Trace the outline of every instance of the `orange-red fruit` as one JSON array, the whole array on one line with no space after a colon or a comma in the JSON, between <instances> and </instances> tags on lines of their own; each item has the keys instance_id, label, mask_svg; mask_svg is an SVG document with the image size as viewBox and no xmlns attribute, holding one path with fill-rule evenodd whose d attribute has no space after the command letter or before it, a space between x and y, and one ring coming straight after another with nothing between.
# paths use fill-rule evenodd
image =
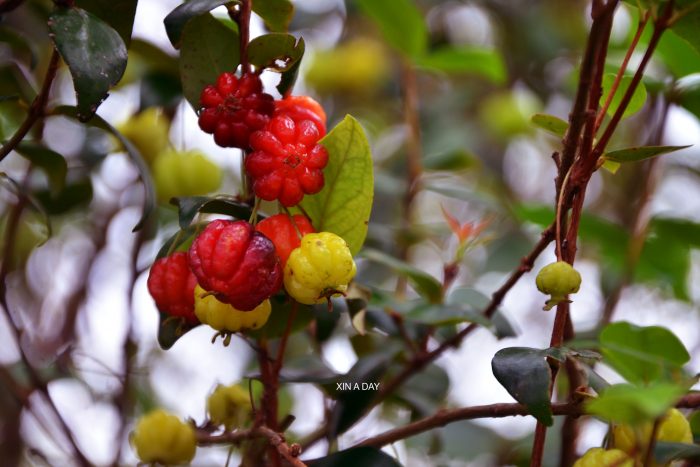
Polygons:
<instances>
[{"instance_id":1,"label":"orange-red fruit","mask_svg":"<svg viewBox=\"0 0 700 467\"><path fill-rule=\"evenodd\" d=\"M254 151L245 158L245 168L253 181L253 190L258 197L268 201L278 200L285 206L293 206L299 203L305 194L313 194L318 192L324 187L324 179L322 169L328 164L328 152L318 141L321 136L317 127L311 120L303 120L298 124L288 115L278 115L272 118L264 130L253 133L250 139L250 145Z\"/></svg>"},{"instance_id":2,"label":"orange-red fruit","mask_svg":"<svg viewBox=\"0 0 700 467\"><path fill-rule=\"evenodd\" d=\"M189 268L187 253L183 252L177 252L167 257L158 259L151 268L147 283L148 289L158 308L161 312L171 316L183 318L190 323L197 323L198 321L194 313L194 290L198 280Z\"/></svg>"},{"instance_id":3,"label":"orange-red fruit","mask_svg":"<svg viewBox=\"0 0 700 467\"><path fill-rule=\"evenodd\" d=\"M310 120L317 126L321 138L326 134L326 113L318 102L308 96L288 96L283 99L275 101L275 110L274 115L279 115L283 114L292 118L297 124L304 120Z\"/></svg>"},{"instance_id":4,"label":"orange-red fruit","mask_svg":"<svg viewBox=\"0 0 700 467\"><path fill-rule=\"evenodd\" d=\"M292 250L299 247L301 243L300 235L302 236L306 234L315 232L309 220L304 216L300 214L293 216L293 221L287 214L278 214L267 218L258 223L256 227L257 231L261 232L273 242L277 254L280 260L283 269Z\"/></svg>"},{"instance_id":5,"label":"orange-red fruit","mask_svg":"<svg viewBox=\"0 0 700 467\"><path fill-rule=\"evenodd\" d=\"M202 91L200 98L202 108L199 115L199 126L203 131L214 135L214 140L219 146L226 147L248 148L250 133L263 128L271 116L274 110L274 100L272 96L263 92L260 77L254 74L245 74L239 78L229 72L224 72L218 77L216 85L208 85Z\"/></svg>"},{"instance_id":6,"label":"orange-red fruit","mask_svg":"<svg viewBox=\"0 0 700 467\"><path fill-rule=\"evenodd\" d=\"M282 281L282 270L272 242L263 234L254 230L253 226L245 221L232 221L219 219L210 223L195 240L189 250L189 264L201 287L206 291L213 292L218 300L231 305L240 311L251 311L279 289Z\"/></svg>"}]
</instances>

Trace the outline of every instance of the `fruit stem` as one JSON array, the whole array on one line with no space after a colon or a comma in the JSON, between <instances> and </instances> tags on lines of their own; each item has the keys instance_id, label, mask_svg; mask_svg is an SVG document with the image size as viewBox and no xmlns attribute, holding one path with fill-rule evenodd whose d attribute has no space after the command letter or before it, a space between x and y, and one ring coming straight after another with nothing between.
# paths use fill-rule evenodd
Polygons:
<instances>
[{"instance_id":1,"label":"fruit stem","mask_svg":"<svg viewBox=\"0 0 700 467\"><path fill-rule=\"evenodd\" d=\"M255 200L254 205L248 222L254 226L257 224L258 212L261 203L261 199L256 197L254 198Z\"/></svg>"},{"instance_id":2,"label":"fruit stem","mask_svg":"<svg viewBox=\"0 0 700 467\"><path fill-rule=\"evenodd\" d=\"M303 236L303 235L297 225L293 215L291 213L288 208L280 203L280 205L282 209L290 219L291 223L295 230L299 239L301 240Z\"/></svg>"}]
</instances>

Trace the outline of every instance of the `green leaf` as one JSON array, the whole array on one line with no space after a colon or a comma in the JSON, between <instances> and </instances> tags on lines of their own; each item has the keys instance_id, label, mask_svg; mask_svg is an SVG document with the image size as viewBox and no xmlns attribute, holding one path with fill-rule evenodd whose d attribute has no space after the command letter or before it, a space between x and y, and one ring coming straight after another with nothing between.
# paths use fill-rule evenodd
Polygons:
<instances>
[{"instance_id":1,"label":"green leaf","mask_svg":"<svg viewBox=\"0 0 700 467\"><path fill-rule=\"evenodd\" d=\"M156 256L156 260L168 256L170 253L180 251L186 251L189 247L194 239L195 233L204 228L206 224L200 222L199 224L191 225L186 229L177 231L163 243Z\"/></svg>"},{"instance_id":2,"label":"green leaf","mask_svg":"<svg viewBox=\"0 0 700 467\"><path fill-rule=\"evenodd\" d=\"M654 446L654 457L657 462L666 465L674 460L683 459L693 459L699 462L700 458L700 446L692 444L658 441Z\"/></svg>"},{"instance_id":3,"label":"green leaf","mask_svg":"<svg viewBox=\"0 0 700 467\"><path fill-rule=\"evenodd\" d=\"M395 394L396 397L402 400L417 411L420 416L428 416L434 413L439 409L446 399L449 388L449 377L445 370L439 366L434 364L430 364L418 374L411 378L401 385Z\"/></svg>"},{"instance_id":4,"label":"green leaf","mask_svg":"<svg viewBox=\"0 0 700 467\"><path fill-rule=\"evenodd\" d=\"M36 166L41 168L45 173L48 179L52 193L57 193L64 189L67 170L67 163L62 155L40 144L31 142L22 142L14 149L20 154Z\"/></svg>"},{"instance_id":5,"label":"green leaf","mask_svg":"<svg viewBox=\"0 0 700 467\"><path fill-rule=\"evenodd\" d=\"M426 170L440 170L453 171L469 169L479 166L479 159L472 153L463 149L457 149L450 151L429 155L423 158L423 165Z\"/></svg>"},{"instance_id":6,"label":"green leaf","mask_svg":"<svg viewBox=\"0 0 700 467\"><path fill-rule=\"evenodd\" d=\"M289 316L292 310L293 302L289 300L285 294L277 294L270 297L272 308L271 315L267 323L261 329L254 331L247 331L246 334L257 339L273 339L281 337L285 332ZM296 317L292 325L291 330L292 334L304 330L314 317L313 307L308 305L296 304L298 308Z\"/></svg>"},{"instance_id":7,"label":"green leaf","mask_svg":"<svg viewBox=\"0 0 700 467\"><path fill-rule=\"evenodd\" d=\"M681 79L676 82L671 92L672 100L680 105L700 119L700 73L694 73ZM700 55L697 62L700 63Z\"/></svg>"},{"instance_id":8,"label":"green leaf","mask_svg":"<svg viewBox=\"0 0 700 467\"><path fill-rule=\"evenodd\" d=\"M496 84L503 84L506 79L506 69L501 55L498 50L464 46L459 47L443 47L415 59L417 65L422 68L453 74L473 74L487 79Z\"/></svg>"},{"instance_id":9,"label":"green leaf","mask_svg":"<svg viewBox=\"0 0 700 467\"><path fill-rule=\"evenodd\" d=\"M164 20L165 29L169 39L173 46L178 50L182 45L184 31L189 21L207 13L213 9L230 2L232 0L190 0L183 3L177 7L166 16ZM236 42L227 43L227 46L233 49L237 49Z\"/></svg>"},{"instance_id":10,"label":"green leaf","mask_svg":"<svg viewBox=\"0 0 700 467\"><path fill-rule=\"evenodd\" d=\"M294 65L302 58L305 48L305 44L302 38L298 39L291 34L279 33L270 33L258 37L252 40L248 47L248 58L251 64L255 65L259 69L267 69L271 71L280 72L288 71Z\"/></svg>"},{"instance_id":11,"label":"green leaf","mask_svg":"<svg viewBox=\"0 0 700 467\"><path fill-rule=\"evenodd\" d=\"M98 115L94 115L87 123L89 125L107 132L115 136L122 146L131 160L138 170L140 178L144 186L144 206L141 218L133 230L134 232L139 230L143 227L156 206L153 182L149 167L138 150L131 141L126 138L110 124ZM79 108L68 106L60 106L54 109L53 114L58 115L62 115L76 119L79 119Z\"/></svg>"},{"instance_id":12,"label":"green leaf","mask_svg":"<svg viewBox=\"0 0 700 467\"><path fill-rule=\"evenodd\" d=\"M88 179L82 179L70 183L59 192L55 194L48 190L39 191L35 193L35 197L48 215L58 215L63 214L77 207L86 205L91 201L93 194L92 182Z\"/></svg>"},{"instance_id":13,"label":"green leaf","mask_svg":"<svg viewBox=\"0 0 700 467\"><path fill-rule=\"evenodd\" d=\"M647 97L646 89L643 82L639 82L626 109L624 111L623 118L630 117L641 109L645 104ZM610 116L614 115L620 105L621 101L633 79L632 76L624 75L621 80L609 106L607 112ZM600 100L600 105L604 104L615 80L616 75L612 73L604 74L602 83L603 87L603 93Z\"/></svg>"},{"instance_id":14,"label":"green leaf","mask_svg":"<svg viewBox=\"0 0 700 467\"><path fill-rule=\"evenodd\" d=\"M290 0L254 0L252 10L264 20L266 26L270 31L277 32L286 32L294 14L294 7Z\"/></svg>"},{"instance_id":15,"label":"green leaf","mask_svg":"<svg viewBox=\"0 0 700 467\"><path fill-rule=\"evenodd\" d=\"M700 52L700 34L697 33L700 29L700 1L696 0L687 0L685 1L679 1L676 5L676 13L678 16L672 25L670 29L687 42L698 52ZM679 9L681 14L679 15Z\"/></svg>"},{"instance_id":16,"label":"green leaf","mask_svg":"<svg viewBox=\"0 0 700 467\"><path fill-rule=\"evenodd\" d=\"M36 46L27 38L25 34L21 34L9 27L0 27L0 43L10 47L15 58L27 63L31 69L34 69L37 63L37 53Z\"/></svg>"},{"instance_id":17,"label":"green leaf","mask_svg":"<svg viewBox=\"0 0 700 467\"><path fill-rule=\"evenodd\" d=\"M664 31L664 33L657 47L657 55L662 59L666 66L675 77L680 78L691 74L700 72L700 52L671 30Z\"/></svg>"},{"instance_id":18,"label":"green leaf","mask_svg":"<svg viewBox=\"0 0 700 467\"><path fill-rule=\"evenodd\" d=\"M688 418L692 433L694 442L700 441L700 411L694 411Z\"/></svg>"},{"instance_id":19,"label":"green leaf","mask_svg":"<svg viewBox=\"0 0 700 467\"><path fill-rule=\"evenodd\" d=\"M409 57L415 58L423 55L427 49L428 39L428 31L422 15L412 0L355 0L362 11L376 23L388 43Z\"/></svg>"},{"instance_id":20,"label":"green leaf","mask_svg":"<svg viewBox=\"0 0 700 467\"><path fill-rule=\"evenodd\" d=\"M77 98L78 117L82 121L87 121L94 113L107 96L110 88L118 83L125 71L127 60L127 51L123 40L113 28L94 15L78 8L59 8L49 18L50 35L59 52L67 64L72 75Z\"/></svg>"},{"instance_id":21,"label":"green leaf","mask_svg":"<svg viewBox=\"0 0 700 467\"><path fill-rule=\"evenodd\" d=\"M514 399L527 406L529 413L547 426L551 426L553 422L550 398L551 370L546 359L546 351L538 349L519 347L512 347L499 350L492 359L492 370L495 377Z\"/></svg>"},{"instance_id":22,"label":"green leaf","mask_svg":"<svg viewBox=\"0 0 700 467\"><path fill-rule=\"evenodd\" d=\"M677 377L683 365L689 361L690 357L687 351L679 339L668 329L656 326L641 327L625 322L616 322L605 327L601 332L599 338L604 361L630 382L638 384L646 384L664 378Z\"/></svg>"},{"instance_id":23,"label":"green leaf","mask_svg":"<svg viewBox=\"0 0 700 467\"><path fill-rule=\"evenodd\" d=\"M85 10L95 15L108 24L117 31L124 42L128 47L130 43L135 15L138 0L76 0L76 6Z\"/></svg>"},{"instance_id":24,"label":"green leaf","mask_svg":"<svg viewBox=\"0 0 700 467\"><path fill-rule=\"evenodd\" d=\"M303 383L330 384L338 379L339 375L327 366L327 364L317 355L305 355L297 358L285 359L284 366L281 370L279 380L283 383Z\"/></svg>"},{"instance_id":25,"label":"green leaf","mask_svg":"<svg viewBox=\"0 0 700 467\"><path fill-rule=\"evenodd\" d=\"M586 412L607 421L636 425L653 420L662 415L686 392L687 388L683 386L660 382L644 387L621 384L613 385L604 390L601 395L586 404Z\"/></svg>"},{"instance_id":26,"label":"green leaf","mask_svg":"<svg viewBox=\"0 0 700 467\"><path fill-rule=\"evenodd\" d=\"M429 274L423 271L378 250L368 248L362 251L361 256L376 263L381 264L390 268L400 275L406 277L418 293L423 296L431 303L440 303L442 299L442 285L438 280Z\"/></svg>"},{"instance_id":27,"label":"green leaf","mask_svg":"<svg viewBox=\"0 0 700 467\"><path fill-rule=\"evenodd\" d=\"M304 462L310 467L355 467L359 466L370 467L401 467L401 465L392 457L378 449L370 447L356 447L334 453L324 457Z\"/></svg>"},{"instance_id":28,"label":"green leaf","mask_svg":"<svg viewBox=\"0 0 700 467\"><path fill-rule=\"evenodd\" d=\"M683 146L652 146L634 147L617 150L605 153L604 156L607 160L620 163L636 162L651 158L660 155L665 154L690 147L691 145L687 145Z\"/></svg>"},{"instance_id":29,"label":"green leaf","mask_svg":"<svg viewBox=\"0 0 700 467\"><path fill-rule=\"evenodd\" d=\"M492 325L491 321L472 307L467 305L447 304L424 304L404 314L405 318L421 323L433 326L447 326L466 322L475 323L490 329Z\"/></svg>"},{"instance_id":30,"label":"green leaf","mask_svg":"<svg viewBox=\"0 0 700 467\"><path fill-rule=\"evenodd\" d=\"M244 203L238 202L234 197L223 195L213 197L201 196L173 198L170 203L178 207L179 216L178 218L180 227L183 231L188 228L195 216L199 213L214 213L228 215L237 219L246 220L250 218L252 211L250 206Z\"/></svg>"},{"instance_id":31,"label":"green leaf","mask_svg":"<svg viewBox=\"0 0 700 467\"><path fill-rule=\"evenodd\" d=\"M620 162L616 162L603 158L604 160L602 167L606 170L612 174L618 173L617 172L621 166Z\"/></svg>"},{"instance_id":32,"label":"green leaf","mask_svg":"<svg viewBox=\"0 0 700 467\"><path fill-rule=\"evenodd\" d=\"M233 72L239 64L238 37L237 32L229 28L209 14L196 17L187 23L182 34L182 43L180 59L180 74L184 96L196 111L200 109L200 93L206 85L215 83L219 75L224 71Z\"/></svg>"},{"instance_id":33,"label":"green leaf","mask_svg":"<svg viewBox=\"0 0 700 467\"><path fill-rule=\"evenodd\" d=\"M538 127L547 131L555 136L564 137L565 133L568 128L568 122L553 115L543 114L538 113L533 115L531 118L531 122Z\"/></svg>"},{"instance_id":34,"label":"green leaf","mask_svg":"<svg viewBox=\"0 0 700 467\"><path fill-rule=\"evenodd\" d=\"M360 124L349 114L319 142L328 150L329 162L324 171L325 185L319 193L305 196L300 205L310 217L313 225L317 231L326 231L334 233L345 239L353 255L358 253L365 240L373 201L373 164L368 141Z\"/></svg>"}]
</instances>

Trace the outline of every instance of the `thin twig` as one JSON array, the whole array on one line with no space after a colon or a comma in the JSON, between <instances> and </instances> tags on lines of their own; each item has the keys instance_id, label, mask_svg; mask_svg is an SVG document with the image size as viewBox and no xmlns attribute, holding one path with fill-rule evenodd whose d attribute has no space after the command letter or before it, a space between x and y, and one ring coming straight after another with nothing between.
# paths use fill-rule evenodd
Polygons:
<instances>
[{"instance_id":1,"label":"thin twig","mask_svg":"<svg viewBox=\"0 0 700 467\"><path fill-rule=\"evenodd\" d=\"M247 430L238 430L217 435L213 435L206 431L200 430L196 433L197 437L197 444L200 446L207 446L223 444L238 444L246 440L261 438L267 439L269 443L276 451L280 455L293 466L298 467L306 467L306 464L298 458L298 453L293 451L287 443L283 435L265 426L260 426Z\"/></svg>"}]
</instances>

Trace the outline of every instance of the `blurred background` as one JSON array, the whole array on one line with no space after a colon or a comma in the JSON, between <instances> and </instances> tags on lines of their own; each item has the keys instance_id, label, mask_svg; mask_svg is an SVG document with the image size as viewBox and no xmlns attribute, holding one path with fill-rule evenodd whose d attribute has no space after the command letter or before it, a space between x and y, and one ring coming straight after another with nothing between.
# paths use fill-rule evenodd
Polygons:
<instances>
[{"instance_id":1,"label":"blurred background","mask_svg":"<svg viewBox=\"0 0 700 467\"><path fill-rule=\"evenodd\" d=\"M160 206L143 231L131 233L141 214L144 192L136 170L111 136L61 116L50 116L41 129L44 143L69 161L65 186L57 186L41 170L28 171L28 161L14 154L1 162L0 227L4 230L16 200L16 188L7 178L24 181L37 203L21 215L18 239L3 259L7 308L20 332L14 332L4 313L0 319L0 365L17 381L29 385L30 377L18 351L18 344L47 384L51 396L84 455L95 465L137 464L127 436L137 415L157 405L200 422L205 418L205 397L219 383L231 385L253 371L254 352L238 337L227 348L210 342L213 331L203 325L184 335L168 352L157 344L158 314L145 286L149 267L164 241L177 230L177 211L166 202L173 196L240 191L240 151L220 148L198 127L196 111L182 98L177 53L166 36L162 21L179 0L143 0L138 2L126 74L97 112L138 145L153 174ZM567 119L589 23L589 2L548 0L417 0L432 55L420 61L408 60L354 1L298 0L290 31L307 42L295 94L311 95L324 106L331 128L348 113L360 120L370 138L375 166L375 201L366 245L402 259L442 280L445 266L454 263L459 247L444 212L461 222L489 222L461 259L451 293L489 294L498 288L553 218L555 168L551 154L560 148L561 138L538 129L529 119L536 112ZM670 327L692 353L690 371L700 372L700 253L700 55L679 37L667 32L645 76L646 94L637 113L624 121L610 149L656 144L694 146L649 162L624 165L614 174L600 169L589 186L577 265L583 276L583 285L572 306L573 322L581 338L593 337L600 324L611 319ZM553 315L541 310L544 299L534 286L534 274L527 274L506 297L501 310L516 335L499 339L487 329L476 331L459 349L448 353L340 438L339 448L443 407L512 401L491 373L490 359L499 348L513 346L548 347ZM508 418L457 423L384 449L407 466L485 466L528 462L534 419ZM7 378L0 386L0 456L3 465L63 465L70 447L53 413L39 395L30 393L28 408L18 408ZM51 48L45 25L51 2L28 0L0 20L0 96L35 92L42 82ZM291 362L313 353L335 372L345 373L372 348L397 339L376 330L360 337L340 302L323 336L295 333L289 348ZM289 439L302 439L324 422L327 397L313 384L287 384L283 390L283 407L296 416ZM610 45L610 71L615 72L637 27L637 11L622 3L617 12ZM357 282L390 292L396 289L396 273L360 257ZM0 136L7 141L22 120L27 109L22 99L0 99ZM50 97L49 107L76 103L70 73L62 66ZM601 444L607 426L587 420L578 450ZM199 449L193 465L224 465L227 448ZM184 182L188 161L204 173L201 183ZM547 459L556 459L558 429L552 429L547 444ZM267 91L276 96L277 73L264 73ZM319 441L304 454L310 458L325 454L328 446ZM261 18L252 16L252 38L265 32ZM537 262L535 270L554 259L553 246ZM600 373L613 383L621 378L601 366ZM411 156L421 162L417 174L406 162ZM408 287L406 300L418 296ZM634 53L631 69L642 59ZM224 8L212 12L224 19ZM454 333L455 324L440 330Z\"/></svg>"}]
</instances>

